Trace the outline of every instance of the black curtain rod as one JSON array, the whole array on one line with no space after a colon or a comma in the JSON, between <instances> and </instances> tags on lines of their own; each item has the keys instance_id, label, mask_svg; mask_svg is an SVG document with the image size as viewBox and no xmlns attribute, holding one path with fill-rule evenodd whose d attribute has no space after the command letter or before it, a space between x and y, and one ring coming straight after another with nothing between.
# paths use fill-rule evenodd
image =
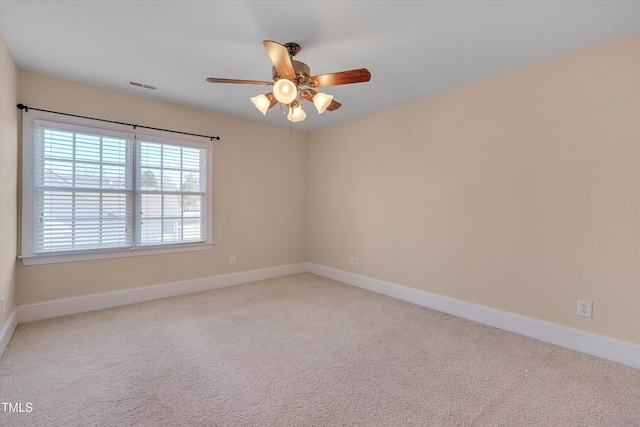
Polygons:
<instances>
[{"instance_id":1,"label":"black curtain rod","mask_svg":"<svg viewBox=\"0 0 640 427\"><path fill-rule=\"evenodd\" d=\"M16 107L27 112L31 109L33 110L51 113L68 116L99 121L111 123L128 126L132 126L134 130L139 127L140 128L169 132L179 134L201 137L208 138L212 141L215 139L220 140L220 136L210 136L191 133L158 128L134 124L127 123L108 120L77 115L47 110L29 107L20 103Z\"/></svg>"}]
</instances>

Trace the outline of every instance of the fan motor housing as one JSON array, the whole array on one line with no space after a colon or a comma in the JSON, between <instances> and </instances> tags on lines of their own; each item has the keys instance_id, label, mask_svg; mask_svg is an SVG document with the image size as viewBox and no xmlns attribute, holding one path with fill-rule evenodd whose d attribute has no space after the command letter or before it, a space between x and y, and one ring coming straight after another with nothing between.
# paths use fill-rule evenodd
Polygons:
<instances>
[{"instance_id":1,"label":"fan motor housing","mask_svg":"<svg viewBox=\"0 0 640 427\"><path fill-rule=\"evenodd\" d=\"M292 64L296 75L295 80L300 84L304 84L310 75L310 67L306 64L300 61L292 60ZM272 76L274 81L277 81L280 77L276 70L275 65L272 69Z\"/></svg>"}]
</instances>

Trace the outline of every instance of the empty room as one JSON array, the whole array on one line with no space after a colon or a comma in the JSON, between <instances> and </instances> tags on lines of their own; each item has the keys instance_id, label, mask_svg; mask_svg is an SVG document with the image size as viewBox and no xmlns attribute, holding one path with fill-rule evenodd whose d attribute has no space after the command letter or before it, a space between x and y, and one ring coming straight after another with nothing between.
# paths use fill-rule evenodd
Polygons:
<instances>
[{"instance_id":1,"label":"empty room","mask_svg":"<svg viewBox=\"0 0 640 427\"><path fill-rule=\"evenodd\" d=\"M640 0L232 1L0 0L0 426L640 426Z\"/></svg>"}]
</instances>

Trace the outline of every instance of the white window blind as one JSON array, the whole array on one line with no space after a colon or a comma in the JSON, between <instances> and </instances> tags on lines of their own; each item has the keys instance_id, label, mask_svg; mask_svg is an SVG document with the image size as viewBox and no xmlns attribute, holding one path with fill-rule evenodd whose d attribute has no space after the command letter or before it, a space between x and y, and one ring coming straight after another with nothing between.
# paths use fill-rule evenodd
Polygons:
<instances>
[{"instance_id":1,"label":"white window blind","mask_svg":"<svg viewBox=\"0 0 640 427\"><path fill-rule=\"evenodd\" d=\"M125 248L131 246L131 223L132 219L130 157L131 139L62 128L44 123L35 126L34 132L35 142L35 222L34 245L35 253L45 253L94 249Z\"/></svg>"},{"instance_id":2,"label":"white window blind","mask_svg":"<svg viewBox=\"0 0 640 427\"><path fill-rule=\"evenodd\" d=\"M209 185L212 159L211 147L205 143L153 135L139 135L117 129L104 129L83 125L91 120L63 123L24 116L23 122L23 220L22 259L28 264L133 255L209 249L212 242L210 216L212 203Z\"/></svg>"},{"instance_id":3,"label":"white window blind","mask_svg":"<svg viewBox=\"0 0 640 427\"><path fill-rule=\"evenodd\" d=\"M206 189L206 151L199 148L143 141L138 141L138 159L137 198L140 209L138 234L137 239L139 245L152 245L165 243L200 242L205 240L205 227L203 213L205 205Z\"/></svg>"}]
</instances>

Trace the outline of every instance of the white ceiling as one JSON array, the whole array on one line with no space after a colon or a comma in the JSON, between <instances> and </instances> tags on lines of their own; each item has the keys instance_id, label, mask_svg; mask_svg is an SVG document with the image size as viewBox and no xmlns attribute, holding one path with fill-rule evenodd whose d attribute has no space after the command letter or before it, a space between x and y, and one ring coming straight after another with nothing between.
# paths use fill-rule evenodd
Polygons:
<instances>
[{"instance_id":1,"label":"white ceiling","mask_svg":"<svg viewBox=\"0 0 640 427\"><path fill-rule=\"evenodd\" d=\"M371 82L323 88L343 105L340 109L320 115L309 105L306 121L292 125L301 130L310 131L382 109L635 31L640 29L640 0L582 0L356 1L113 1L0 0L0 30L19 68L287 127L291 125L275 107L263 117L249 101L249 97L269 91L265 86L208 83L204 79L212 77L270 81L272 64L262 44L265 39L282 43L297 42L303 47L295 59L308 63L314 75L365 67L372 72ZM130 86L130 80L157 87L156 91Z\"/></svg>"}]
</instances>

